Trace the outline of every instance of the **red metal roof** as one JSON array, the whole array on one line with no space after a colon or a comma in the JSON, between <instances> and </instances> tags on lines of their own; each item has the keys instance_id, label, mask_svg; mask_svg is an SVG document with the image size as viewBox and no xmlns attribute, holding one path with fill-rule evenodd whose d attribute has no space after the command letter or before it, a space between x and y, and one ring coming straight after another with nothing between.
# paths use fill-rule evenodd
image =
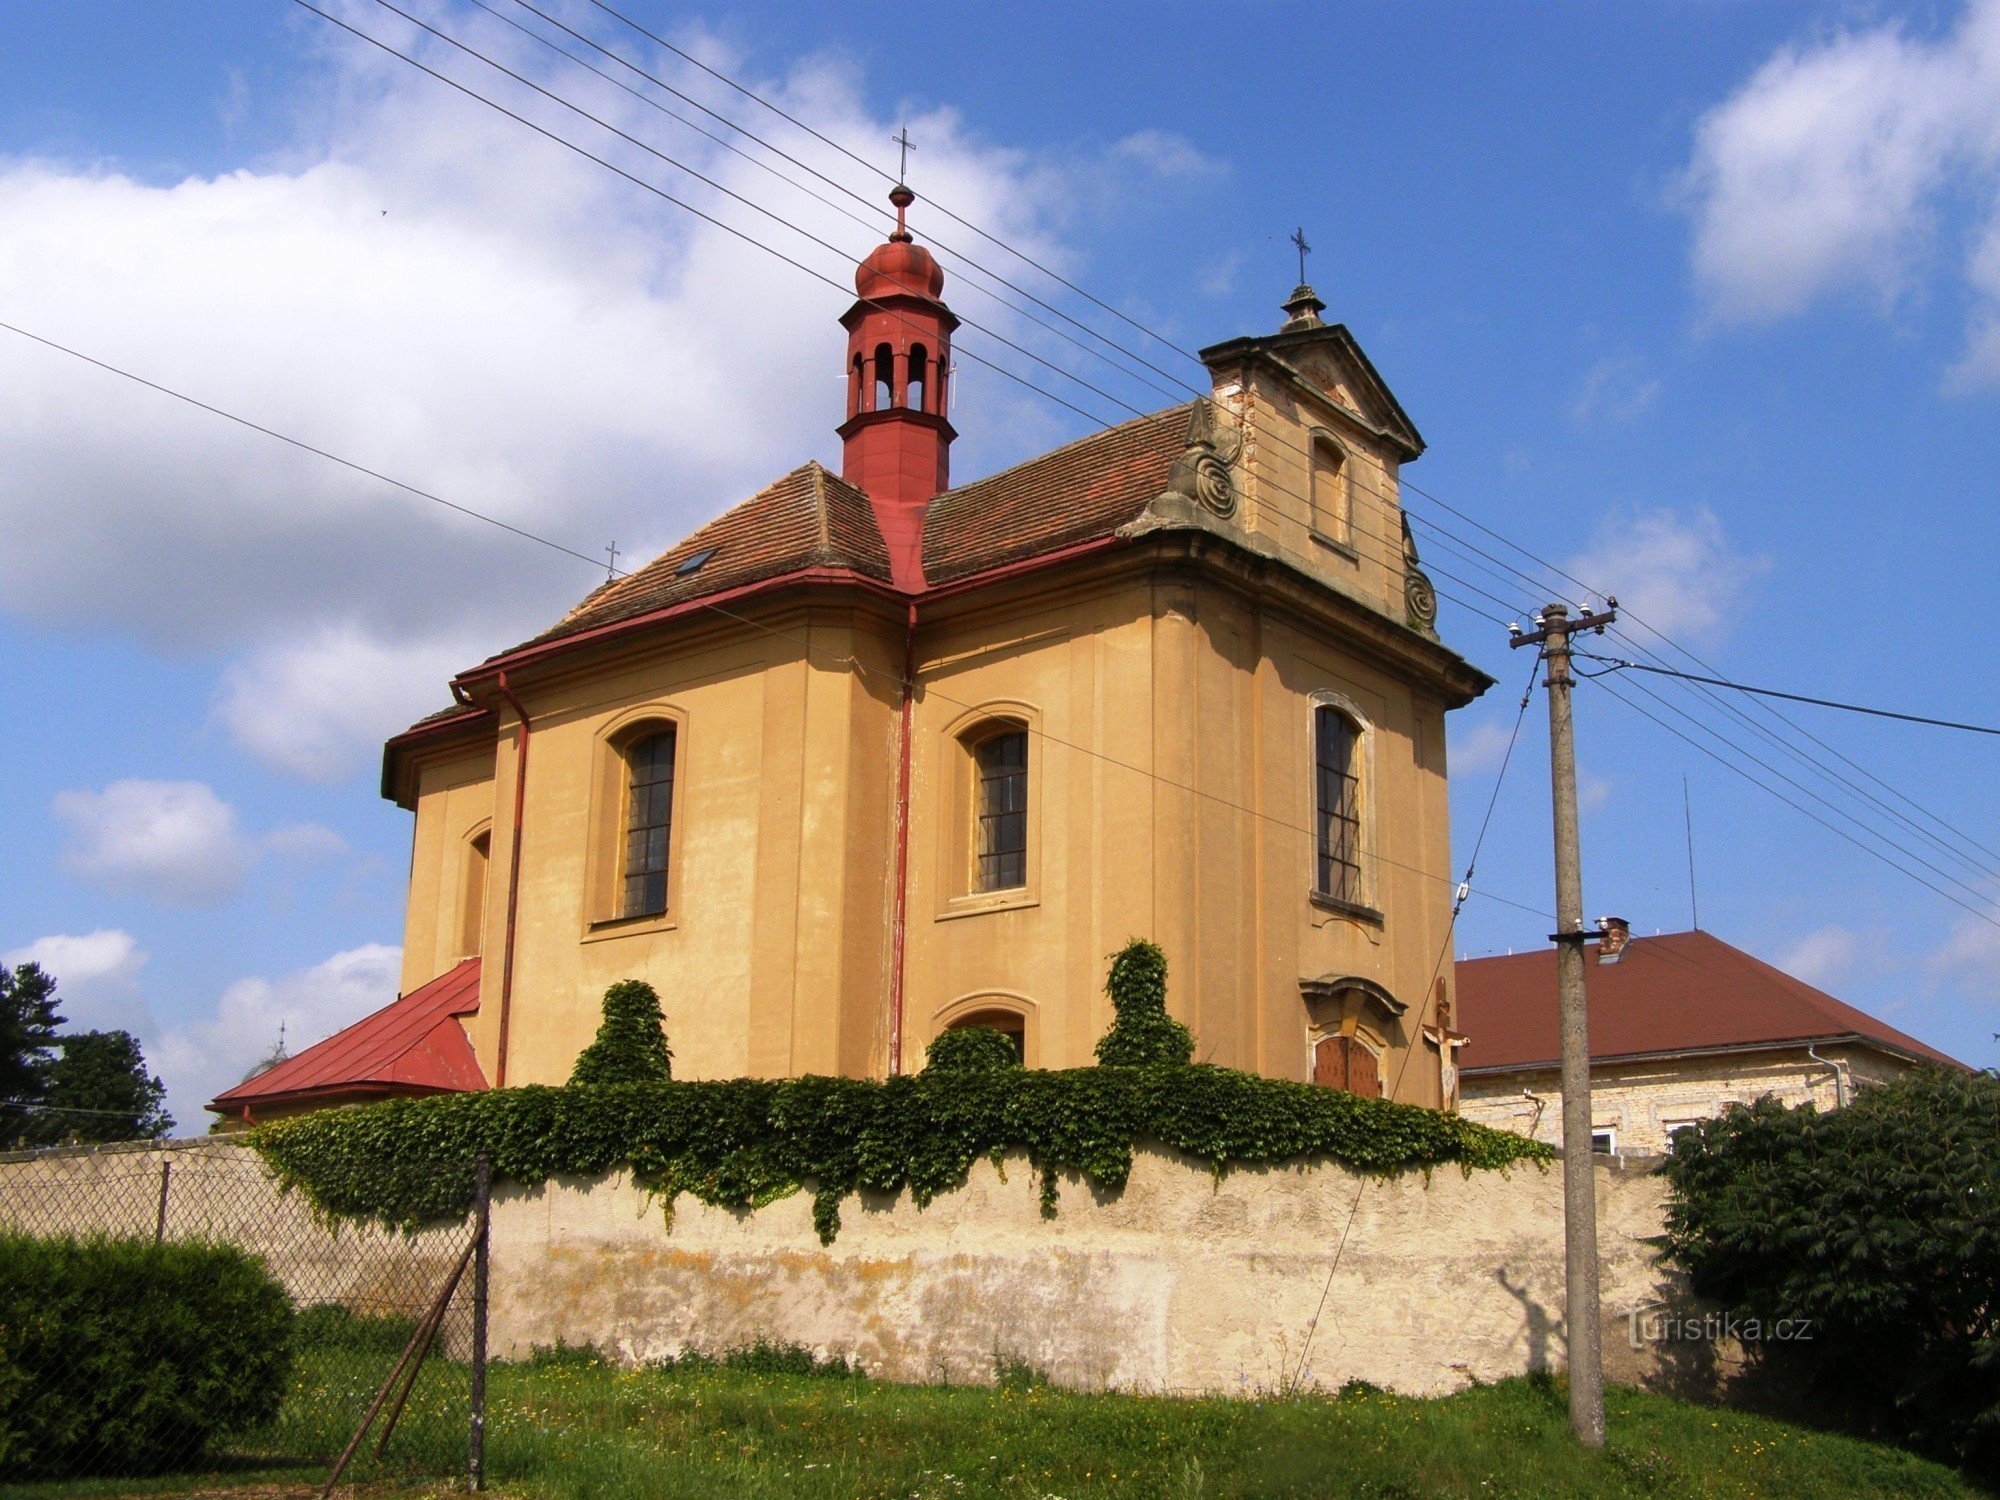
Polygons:
<instances>
[{"instance_id":1,"label":"red metal roof","mask_svg":"<svg viewBox=\"0 0 2000 1500\"><path fill-rule=\"evenodd\" d=\"M414 1094L484 1090L489 1087L458 1018L478 1010L481 964L478 958L468 958L443 975L350 1026L218 1096L207 1108L230 1113L305 1097Z\"/></svg>"},{"instance_id":2,"label":"red metal roof","mask_svg":"<svg viewBox=\"0 0 2000 1500\"><path fill-rule=\"evenodd\" d=\"M1944 1054L1704 931L1632 939L1617 963L1585 962L1592 1061L1852 1038L1923 1060L1963 1066ZM1556 953L1552 950L1466 960L1456 964L1457 998L1456 1029L1470 1036L1459 1057L1464 1071L1551 1066L1558 1060Z\"/></svg>"}]
</instances>

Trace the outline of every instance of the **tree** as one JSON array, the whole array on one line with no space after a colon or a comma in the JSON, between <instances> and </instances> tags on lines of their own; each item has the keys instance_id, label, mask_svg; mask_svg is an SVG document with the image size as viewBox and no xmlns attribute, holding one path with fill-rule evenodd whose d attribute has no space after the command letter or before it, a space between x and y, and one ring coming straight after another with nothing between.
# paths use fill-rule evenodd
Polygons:
<instances>
[{"instance_id":1,"label":"tree","mask_svg":"<svg viewBox=\"0 0 2000 1500\"><path fill-rule=\"evenodd\" d=\"M1938 1067L1865 1091L1847 1108L1823 1116L1810 1104L1788 1109L1768 1097L1677 1133L1666 1170L1674 1192L1668 1215L1667 1250L1690 1274L1696 1291L1717 1301L1745 1328L1756 1322L1745 1348L1783 1386L1801 1394L1818 1410L1993 1476L2000 1473L2000 1078Z\"/></svg>"},{"instance_id":2,"label":"tree","mask_svg":"<svg viewBox=\"0 0 2000 1500\"><path fill-rule=\"evenodd\" d=\"M163 1138L173 1129L173 1119L163 1108L165 1090L159 1078L148 1074L139 1042L129 1032L114 1030L71 1034L58 1039L60 1054L48 1071L47 1110L31 1128L38 1143L95 1143Z\"/></svg>"},{"instance_id":3,"label":"tree","mask_svg":"<svg viewBox=\"0 0 2000 1500\"><path fill-rule=\"evenodd\" d=\"M1099 1063L1112 1066L1187 1065L1193 1058L1193 1039L1188 1027L1168 1015L1165 1009L1167 958L1156 943L1134 938L1112 960L1105 987L1114 1007L1114 1023L1095 1047Z\"/></svg>"},{"instance_id":4,"label":"tree","mask_svg":"<svg viewBox=\"0 0 2000 1500\"><path fill-rule=\"evenodd\" d=\"M65 1019L56 1012L55 979L33 962L10 968L0 965L0 1107L0 1119L0 1148L18 1146L35 1118L33 1109L21 1107L44 1104L57 1029Z\"/></svg>"},{"instance_id":5,"label":"tree","mask_svg":"<svg viewBox=\"0 0 2000 1500\"><path fill-rule=\"evenodd\" d=\"M578 1058L569 1081L574 1085L591 1085L669 1081L672 1055L664 1033L664 1017L656 990L644 981L629 980L613 984L606 990L602 1004L603 1017L595 1039Z\"/></svg>"}]
</instances>

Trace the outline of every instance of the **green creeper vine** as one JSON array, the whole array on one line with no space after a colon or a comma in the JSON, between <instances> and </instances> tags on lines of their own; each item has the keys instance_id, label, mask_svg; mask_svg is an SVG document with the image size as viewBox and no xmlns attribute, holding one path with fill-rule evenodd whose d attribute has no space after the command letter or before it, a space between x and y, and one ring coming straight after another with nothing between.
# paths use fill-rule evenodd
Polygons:
<instances>
[{"instance_id":1,"label":"green creeper vine","mask_svg":"<svg viewBox=\"0 0 2000 1500\"><path fill-rule=\"evenodd\" d=\"M842 1200L857 1192L911 1192L919 1207L963 1184L974 1160L1025 1151L1038 1174L1044 1214L1056 1212L1061 1171L1075 1171L1098 1189L1122 1189L1138 1142L1152 1140L1206 1162L1218 1176L1232 1166L1324 1159L1374 1173L1458 1163L1465 1171L1552 1160L1552 1148L1448 1113L1190 1062L1192 1037L1165 1009L1167 961L1159 946L1136 938L1113 958L1107 985L1117 1019L1097 1049L1101 1066L1058 1071L1025 1070L999 1032L981 1027L946 1033L931 1044L923 1073L884 1080L809 1076L795 1079L671 1082L657 994L641 982L614 984L604 998L604 1026L567 1085L436 1096L304 1115L258 1128L249 1138L288 1188L300 1190L323 1214L409 1227L463 1215L472 1202L474 1158L487 1153L497 1179L532 1188L558 1175L599 1175L625 1166L671 1205L684 1192L716 1207L756 1207L810 1187L815 1228L825 1244L838 1233Z\"/></svg>"},{"instance_id":2,"label":"green creeper vine","mask_svg":"<svg viewBox=\"0 0 2000 1500\"><path fill-rule=\"evenodd\" d=\"M1199 1159L1219 1174L1232 1167L1322 1159L1377 1173L1457 1163L1467 1172L1553 1158L1549 1147L1445 1113L1207 1065L1158 1065L1049 1071L1006 1068L931 1071L882 1081L833 1077L530 1087L398 1101L302 1116L258 1128L249 1139L286 1184L327 1214L407 1227L463 1214L471 1201L473 1157L490 1152L496 1178L531 1187L563 1174L595 1175L630 1166L641 1183L671 1200L683 1192L716 1206L755 1207L809 1187L814 1192L814 1223L824 1243L836 1236L842 1200L854 1193L910 1191L920 1205L961 1185L977 1158L1023 1150L1040 1174L1045 1208L1053 1212L1059 1171L1075 1171L1097 1188L1117 1190L1126 1182L1137 1141L1154 1141Z\"/></svg>"}]
</instances>

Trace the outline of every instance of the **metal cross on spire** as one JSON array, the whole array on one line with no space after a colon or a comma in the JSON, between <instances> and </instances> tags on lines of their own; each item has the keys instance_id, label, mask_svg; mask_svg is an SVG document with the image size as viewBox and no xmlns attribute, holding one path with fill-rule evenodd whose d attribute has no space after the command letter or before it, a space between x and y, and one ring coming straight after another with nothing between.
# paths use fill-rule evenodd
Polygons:
<instances>
[{"instance_id":1,"label":"metal cross on spire","mask_svg":"<svg viewBox=\"0 0 2000 1500\"><path fill-rule=\"evenodd\" d=\"M899 184L907 181L907 159L909 152L913 148L908 135L907 125L905 123L898 136L891 138L898 143L901 149L898 178Z\"/></svg>"},{"instance_id":2,"label":"metal cross on spire","mask_svg":"<svg viewBox=\"0 0 2000 1500\"><path fill-rule=\"evenodd\" d=\"M1306 282L1306 258L1312 249L1304 235L1301 225L1289 239L1297 249L1299 257L1299 283L1303 286Z\"/></svg>"}]
</instances>

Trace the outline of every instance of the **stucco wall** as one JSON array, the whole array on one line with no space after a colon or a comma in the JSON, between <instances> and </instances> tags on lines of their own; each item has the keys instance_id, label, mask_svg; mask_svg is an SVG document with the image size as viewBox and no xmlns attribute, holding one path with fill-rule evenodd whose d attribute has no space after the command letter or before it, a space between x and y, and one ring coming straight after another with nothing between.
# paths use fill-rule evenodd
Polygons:
<instances>
[{"instance_id":1,"label":"stucco wall","mask_svg":"<svg viewBox=\"0 0 2000 1500\"><path fill-rule=\"evenodd\" d=\"M1837 1091L1833 1070L1800 1048L1592 1066L1593 1128L1615 1130L1615 1150L1621 1154L1659 1154L1668 1148L1673 1130L1688 1122L1715 1117L1731 1105L1770 1095L1789 1107L1811 1101L1823 1110L1835 1108ZM1562 1129L1558 1073L1551 1068L1461 1077L1460 1112L1470 1119L1561 1146ZM1888 1081L1907 1069L1871 1049L1830 1046L1818 1049L1821 1056L1844 1066L1850 1088Z\"/></svg>"},{"instance_id":2,"label":"stucco wall","mask_svg":"<svg viewBox=\"0 0 2000 1500\"><path fill-rule=\"evenodd\" d=\"M997 1358L1026 1360L1063 1385L1149 1391L1243 1392L1275 1388L1292 1377L1304 1354L1306 1383L1334 1387L1354 1378L1421 1395L1563 1363L1560 1174L1531 1167L1467 1177L1455 1168L1365 1182L1337 1166L1236 1171L1217 1183L1204 1168L1159 1149L1141 1149L1124 1192L1100 1197L1074 1179L1065 1182L1057 1217L1041 1218L1034 1174L1022 1159L975 1165L968 1186L918 1211L906 1198L848 1203L835 1245L820 1247L802 1194L750 1213L719 1210L682 1198L672 1220L625 1176L499 1194L494 1214L494 1349L513 1355L556 1340L592 1343L629 1361L775 1339L856 1357L874 1375L907 1381L991 1379ZM1629 1347L1627 1309L1685 1299L1676 1278L1652 1263L1665 1188L1652 1173L1603 1163L1597 1171L1607 1371L1620 1382L1672 1383L1676 1374ZM1355 1221L1333 1269L1350 1208Z\"/></svg>"}]
</instances>

